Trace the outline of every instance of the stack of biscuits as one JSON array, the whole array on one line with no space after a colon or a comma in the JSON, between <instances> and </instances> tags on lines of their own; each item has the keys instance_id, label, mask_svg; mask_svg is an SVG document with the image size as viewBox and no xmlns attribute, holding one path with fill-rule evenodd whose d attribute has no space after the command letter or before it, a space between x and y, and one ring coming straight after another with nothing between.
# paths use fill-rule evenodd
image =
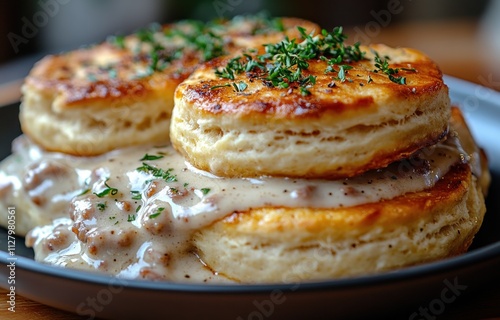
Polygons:
<instances>
[{"instance_id":1,"label":"stack of biscuits","mask_svg":"<svg viewBox=\"0 0 500 320\"><path fill-rule=\"evenodd\" d=\"M60 55L46 57L34 67L24 83L20 117L24 134L46 151L90 158L131 146L171 144L195 172L219 179L245 179L278 178L293 184L294 180L333 181L344 186L328 193L340 192L344 198L362 199L352 205L333 201L320 205L312 201L320 190L310 187L290 195L302 205L279 206L259 201L249 208L227 212L224 217L192 232L192 250L209 269L233 281L244 283L320 280L377 273L451 257L466 252L480 227L486 210L484 200L489 181L486 157L476 145L458 108L451 107L447 87L438 66L422 52L407 48L391 48L384 45L346 45L340 28L323 32L315 23L293 18L267 19L247 17L209 24L183 22L150 28L126 37L114 37L105 43ZM367 188L372 175L387 177L384 187L369 194L359 183L351 187L353 181L366 181ZM411 180L422 181L417 187L405 185Z\"/></svg>"}]
</instances>

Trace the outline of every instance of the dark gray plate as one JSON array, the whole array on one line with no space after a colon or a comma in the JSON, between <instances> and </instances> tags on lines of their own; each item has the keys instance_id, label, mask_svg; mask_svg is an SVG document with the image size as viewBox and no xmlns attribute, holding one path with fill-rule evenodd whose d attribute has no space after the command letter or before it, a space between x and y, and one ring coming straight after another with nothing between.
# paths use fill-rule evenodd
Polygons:
<instances>
[{"instance_id":1,"label":"dark gray plate","mask_svg":"<svg viewBox=\"0 0 500 320\"><path fill-rule=\"evenodd\" d=\"M95 316L120 319L134 319L143 318L147 315L175 319L269 319L360 318L391 318L395 317L419 319L422 315L419 308L427 308L430 318L446 313L460 296L466 296L481 291L499 277L500 259L500 219L498 215L500 202L500 93L453 78L446 77L453 103L461 106L479 144L485 147L490 159L493 181L487 203L488 213L469 253L455 258L387 273L371 276L311 283L268 285L192 285L163 282L131 281L120 280L104 275L65 269L44 265L34 261L32 251L24 246L23 239L16 239L16 292L30 299L91 318ZM0 158L9 154L11 140L20 133L17 118L18 104L0 108ZM0 229L0 264L7 265L9 256L6 251L6 229ZM0 287L7 288L8 268L0 267Z\"/></svg>"}]
</instances>

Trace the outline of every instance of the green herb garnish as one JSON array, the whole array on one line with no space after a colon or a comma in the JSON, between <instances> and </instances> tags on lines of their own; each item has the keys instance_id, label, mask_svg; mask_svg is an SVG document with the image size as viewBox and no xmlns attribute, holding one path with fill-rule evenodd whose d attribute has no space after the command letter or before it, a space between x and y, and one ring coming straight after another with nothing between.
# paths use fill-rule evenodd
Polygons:
<instances>
[{"instance_id":1,"label":"green herb garnish","mask_svg":"<svg viewBox=\"0 0 500 320\"><path fill-rule=\"evenodd\" d=\"M114 35L116 36L111 36L107 38L108 43L112 44L121 49L124 49L125 47L125 37L122 35Z\"/></svg>"},{"instance_id":2,"label":"green herb garnish","mask_svg":"<svg viewBox=\"0 0 500 320\"><path fill-rule=\"evenodd\" d=\"M95 74L90 73L90 74L87 75L87 80L90 82L96 82L97 80L97 78Z\"/></svg>"},{"instance_id":3,"label":"green herb garnish","mask_svg":"<svg viewBox=\"0 0 500 320\"><path fill-rule=\"evenodd\" d=\"M340 80L345 81L346 70L353 68L345 63L364 59L364 54L359 47L359 42L351 46L345 44L344 41L347 37L340 27L334 28L332 32L322 31L322 37L309 35L303 27L297 27L302 37L303 41L299 43L295 39L291 40L287 38L275 44L266 44L264 54L253 57L247 54L230 59L224 68L214 70L217 77L235 80L235 75L245 72L253 72L259 78L269 85L280 88L289 88L293 83L297 84L302 95L307 95L311 93L308 89L316 83L316 77L303 73L309 66L308 60L319 59L327 61L329 65L326 72L337 72ZM340 65L339 70L335 70L334 65Z\"/></svg>"},{"instance_id":4,"label":"green herb garnish","mask_svg":"<svg viewBox=\"0 0 500 320\"><path fill-rule=\"evenodd\" d=\"M165 209L164 207L159 207L154 213L149 216L150 219L158 217Z\"/></svg>"},{"instance_id":5,"label":"green herb garnish","mask_svg":"<svg viewBox=\"0 0 500 320\"><path fill-rule=\"evenodd\" d=\"M338 79L342 82L344 82L346 79L347 70L349 70L353 68L352 66L348 65L340 65L339 68L338 75Z\"/></svg>"},{"instance_id":6,"label":"green herb garnish","mask_svg":"<svg viewBox=\"0 0 500 320\"><path fill-rule=\"evenodd\" d=\"M97 197L101 198L108 195L108 194L115 195L118 193L118 189L111 187L107 184L107 181L110 179L106 179L106 180L104 183L104 184L106 188L102 191L99 193L94 193Z\"/></svg>"},{"instance_id":7,"label":"green herb garnish","mask_svg":"<svg viewBox=\"0 0 500 320\"><path fill-rule=\"evenodd\" d=\"M216 69L218 70L215 71L215 75L221 78L225 78L227 79L234 80L235 78L235 74L238 74L243 72L246 68L240 60L241 58L239 55L238 57L232 58L226 65L226 67L221 70ZM250 71L252 70L247 70Z\"/></svg>"},{"instance_id":8,"label":"green herb garnish","mask_svg":"<svg viewBox=\"0 0 500 320\"><path fill-rule=\"evenodd\" d=\"M164 157L163 155L150 155L146 153L143 158L140 159L140 161L156 160L160 159Z\"/></svg>"},{"instance_id":9,"label":"green herb garnish","mask_svg":"<svg viewBox=\"0 0 500 320\"><path fill-rule=\"evenodd\" d=\"M90 190L91 189L87 188L83 190L76 196L81 196L87 194Z\"/></svg>"},{"instance_id":10,"label":"green herb garnish","mask_svg":"<svg viewBox=\"0 0 500 320\"><path fill-rule=\"evenodd\" d=\"M245 82L241 81L238 83L234 83L232 84L236 92L241 92L245 90L248 86Z\"/></svg>"},{"instance_id":11,"label":"green herb garnish","mask_svg":"<svg viewBox=\"0 0 500 320\"><path fill-rule=\"evenodd\" d=\"M135 215L128 215L127 220L127 222L130 222L135 221L136 217Z\"/></svg>"},{"instance_id":12,"label":"green herb garnish","mask_svg":"<svg viewBox=\"0 0 500 320\"><path fill-rule=\"evenodd\" d=\"M141 195L140 191L136 191L132 190L131 192L132 196L132 199L135 200L140 200L142 199L142 195Z\"/></svg>"},{"instance_id":13,"label":"green herb garnish","mask_svg":"<svg viewBox=\"0 0 500 320\"><path fill-rule=\"evenodd\" d=\"M361 51L359 42L349 46L345 42L348 36L343 33L342 27L336 27L330 32L323 29L321 35L307 34L305 28L297 27L301 35L302 41L287 38L275 44L264 44L265 54L251 56L247 53L231 59L221 68L215 70L215 75L223 79L236 80L236 75L246 73L248 77L261 79L265 85L285 89L290 87L297 88L302 95L306 96L312 93L308 90L316 83L316 78L304 72L309 68L309 60L322 60L328 63L324 73L337 73L336 80L354 82L347 77L348 71L353 68L350 63L365 60L365 53ZM382 59L376 51L374 59L376 70L373 72L384 72L393 83L406 84L406 78L396 75L400 70L409 71L416 71L412 68L390 68L387 56ZM237 92L242 91L238 86L245 82L232 83ZM369 76L368 83L373 81Z\"/></svg>"},{"instance_id":14,"label":"green herb garnish","mask_svg":"<svg viewBox=\"0 0 500 320\"><path fill-rule=\"evenodd\" d=\"M171 29L166 30L165 35L170 38L173 37L181 37L184 41L184 46L193 48L193 49L201 54L203 60L207 61L226 53L224 49L224 39L216 33L219 26L220 25L214 22L204 23L200 21L192 20L185 20L176 27Z\"/></svg>"},{"instance_id":15,"label":"green herb garnish","mask_svg":"<svg viewBox=\"0 0 500 320\"><path fill-rule=\"evenodd\" d=\"M155 177L160 178L166 181L167 182L173 182L177 181L177 176L172 174L173 168L170 168L166 170L152 166L148 164L143 162L141 167L136 168L137 171L147 173L152 175Z\"/></svg>"},{"instance_id":16,"label":"green herb garnish","mask_svg":"<svg viewBox=\"0 0 500 320\"><path fill-rule=\"evenodd\" d=\"M373 51L374 55L375 66L377 69L373 71L376 72L380 71L387 75L390 80L391 81L398 84L405 85L406 83L406 77L399 76L395 76L395 74L398 74L400 70L409 71L415 72L416 70L413 68L390 68L389 66L389 62L390 58L387 56L383 56L383 60L376 51Z\"/></svg>"},{"instance_id":17,"label":"green herb garnish","mask_svg":"<svg viewBox=\"0 0 500 320\"><path fill-rule=\"evenodd\" d=\"M117 77L117 71L114 69L109 69L108 72L108 77L111 79L116 79Z\"/></svg>"},{"instance_id":18,"label":"green herb garnish","mask_svg":"<svg viewBox=\"0 0 500 320\"><path fill-rule=\"evenodd\" d=\"M227 84L213 86L209 89L212 90L224 87L229 87L232 85L228 83L225 83Z\"/></svg>"},{"instance_id":19,"label":"green herb garnish","mask_svg":"<svg viewBox=\"0 0 500 320\"><path fill-rule=\"evenodd\" d=\"M210 188L201 188L200 191L201 191L203 195L207 195L211 190Z\"/></svg>"},{"instance_id":20,"label":"green herb garnish","mask_svg":"<svg viewBox=\"0 0 500 320\"><path fill-rule=\"evenodd\" d=\"M102 212L103 211L105 210L107 206L106 202L102 203L98 203L97 206L98 210Z\"/></svg>"},{"instance_id":21,"label":"green herb garnish","mask_svg":"<svg viewBox=\"0 0 500 320\"><path fill-rule=\"evenodd\" d=\"M237 24L239 19L246 20L250 20L255 24L251 33L255 35L256 34L260 34L272 32L277 31L281 32L285 30L283 22L281 18L271 18L267 12L262 12L255 15L237 16L232 19L232 24Z\"/></svg>"},{"instance_id":22,"label":"green herb garnish","mask_svg":"<svg viewBox=\"0 0 500 320\"><path fill-rule=\"evenodd\" d=\"M151 43L155 43L155 34L161 30L161 26L157 23L152 23L149 27L141 29L140 30L136 32L136 35L141 42Z\"/></svg>"}]
</instances>

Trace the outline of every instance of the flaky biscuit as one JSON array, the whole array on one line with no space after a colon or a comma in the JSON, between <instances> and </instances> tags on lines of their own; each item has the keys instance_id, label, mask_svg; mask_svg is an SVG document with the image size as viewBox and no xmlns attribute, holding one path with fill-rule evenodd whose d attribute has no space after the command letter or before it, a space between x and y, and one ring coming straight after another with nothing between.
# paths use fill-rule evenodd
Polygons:
<instances>
[{"instance_id":1,"label":"flaky biscuit","mask_svg":"<svg viewBox=\"0 0 500 320\"><path fill-rule=\"evenodd\" d=\"M207 26L188 21L158 27L84 49L46 57L36 64L26 79L22 89L23 99L21 106L20 119L23 131L33 140L48 150L86 156L100 154L114 149L147 143L166 144L168 140L170 117L173 106L173 93L177 85L193 71L199 63L224 53L231 53L245 47L279 40L286 36L293 37L299 36L296 26L301 25L311 32L320 30L316 24L301 19L289 18L267 20L254 17L239 17L228 22L214 23ZM276 27L270 23L280 23Z\"/></svg>"},{"instance_id":2,"label":"flaky biscuit","mask_svg":"<svg viewBox=\"0 0 500 320\"><path fill-rule=\"evenodd\" d=\"M343 82L324 72L328 62L320 60L310 60L307 75L316 75L316 83L308 89L311 94L303 95L297 87L285 89L274 87L254 74L246 72L235 76L234 83L245 82L247 87L238 93L227 79L219 78L213 70L224 68L230 58L215 59L203 65L178 87L175 94L175 107L172 118L171 135L172 144L195 166L220 176L253 177L263 175L298 177L340 178L352 176L368 170L385 166L443 138L447 131L450 105L447 86L443 83L441 71L427 56L413 49L392 48L382 45L373 45L361 48L369 59L348 63L351 68ZM382 56L390 56L391 68L414 68L415 71L401 70L399 74L406 77L406 85L393 83L385 74L375 72L372 50L376 50Z\"/></svg>"},{"instance_id":3,"label":"flaky biscuit","mask_svg":"<svg viewBox=\"0 0 500 320\"><path fill-rule=\"evenodd\" d=\"M236 212L195 234L195 242L200 257L213 271L240 282L293 282L309 280L321 280L370 274L387 271L454 256L466 252L482 222L485 211L483 188L489 184L488 168L483 166L479 176L471 171L471 164L458 163L432 188L418 192L406 194L392 199L350 207L332 209L260 207L243 212ZM457 129L470 148L473 142L464 127ZM455 120L462 127L460 116L455 111ZM476 161L472 159L472 166L480 165Z\"/></svg>"}]
</instances>

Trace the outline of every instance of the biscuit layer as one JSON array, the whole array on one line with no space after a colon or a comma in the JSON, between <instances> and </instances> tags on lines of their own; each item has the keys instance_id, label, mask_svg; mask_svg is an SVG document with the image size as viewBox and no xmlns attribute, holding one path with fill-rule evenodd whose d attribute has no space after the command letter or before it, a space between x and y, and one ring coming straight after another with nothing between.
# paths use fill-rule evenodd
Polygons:
<instances>
[{"instance_id":1,"label":"biscuit layer","mask_svg":"<svg viewBox=\"0 0 500 320\"><path fill-rule=\"evenodd\" d=\"M220 176L253 177L264 175L315 178L340 178L353 176L371 169L384 167L390 163L408 156L420 148L431 145L443 138L447 132L450 106L447 86L443 83L441 71L427 56L415 50L390 48L382 45L361 48L369 59L351 63L345 80L341 81L325 71L328 66L326 61L319 60L309 61L308 75L316 76L316 83L308 89L311 94L304 96L298 88L291 86L287 89L270 86L266 80L251 72L235 75L234 83L246 82L245 90L237 91L228 79L218 78L214 71L227 65L229 59L215 59L202 66L177 88L175 95L175 109L172 116L171 133L172 144L195 166ZM372 50L376 50L382 56L390 56L391 68L406 68L398 73L406 78L406 85L393 83L386 74L375 72Z\"/></svg>"}]
</instances>

